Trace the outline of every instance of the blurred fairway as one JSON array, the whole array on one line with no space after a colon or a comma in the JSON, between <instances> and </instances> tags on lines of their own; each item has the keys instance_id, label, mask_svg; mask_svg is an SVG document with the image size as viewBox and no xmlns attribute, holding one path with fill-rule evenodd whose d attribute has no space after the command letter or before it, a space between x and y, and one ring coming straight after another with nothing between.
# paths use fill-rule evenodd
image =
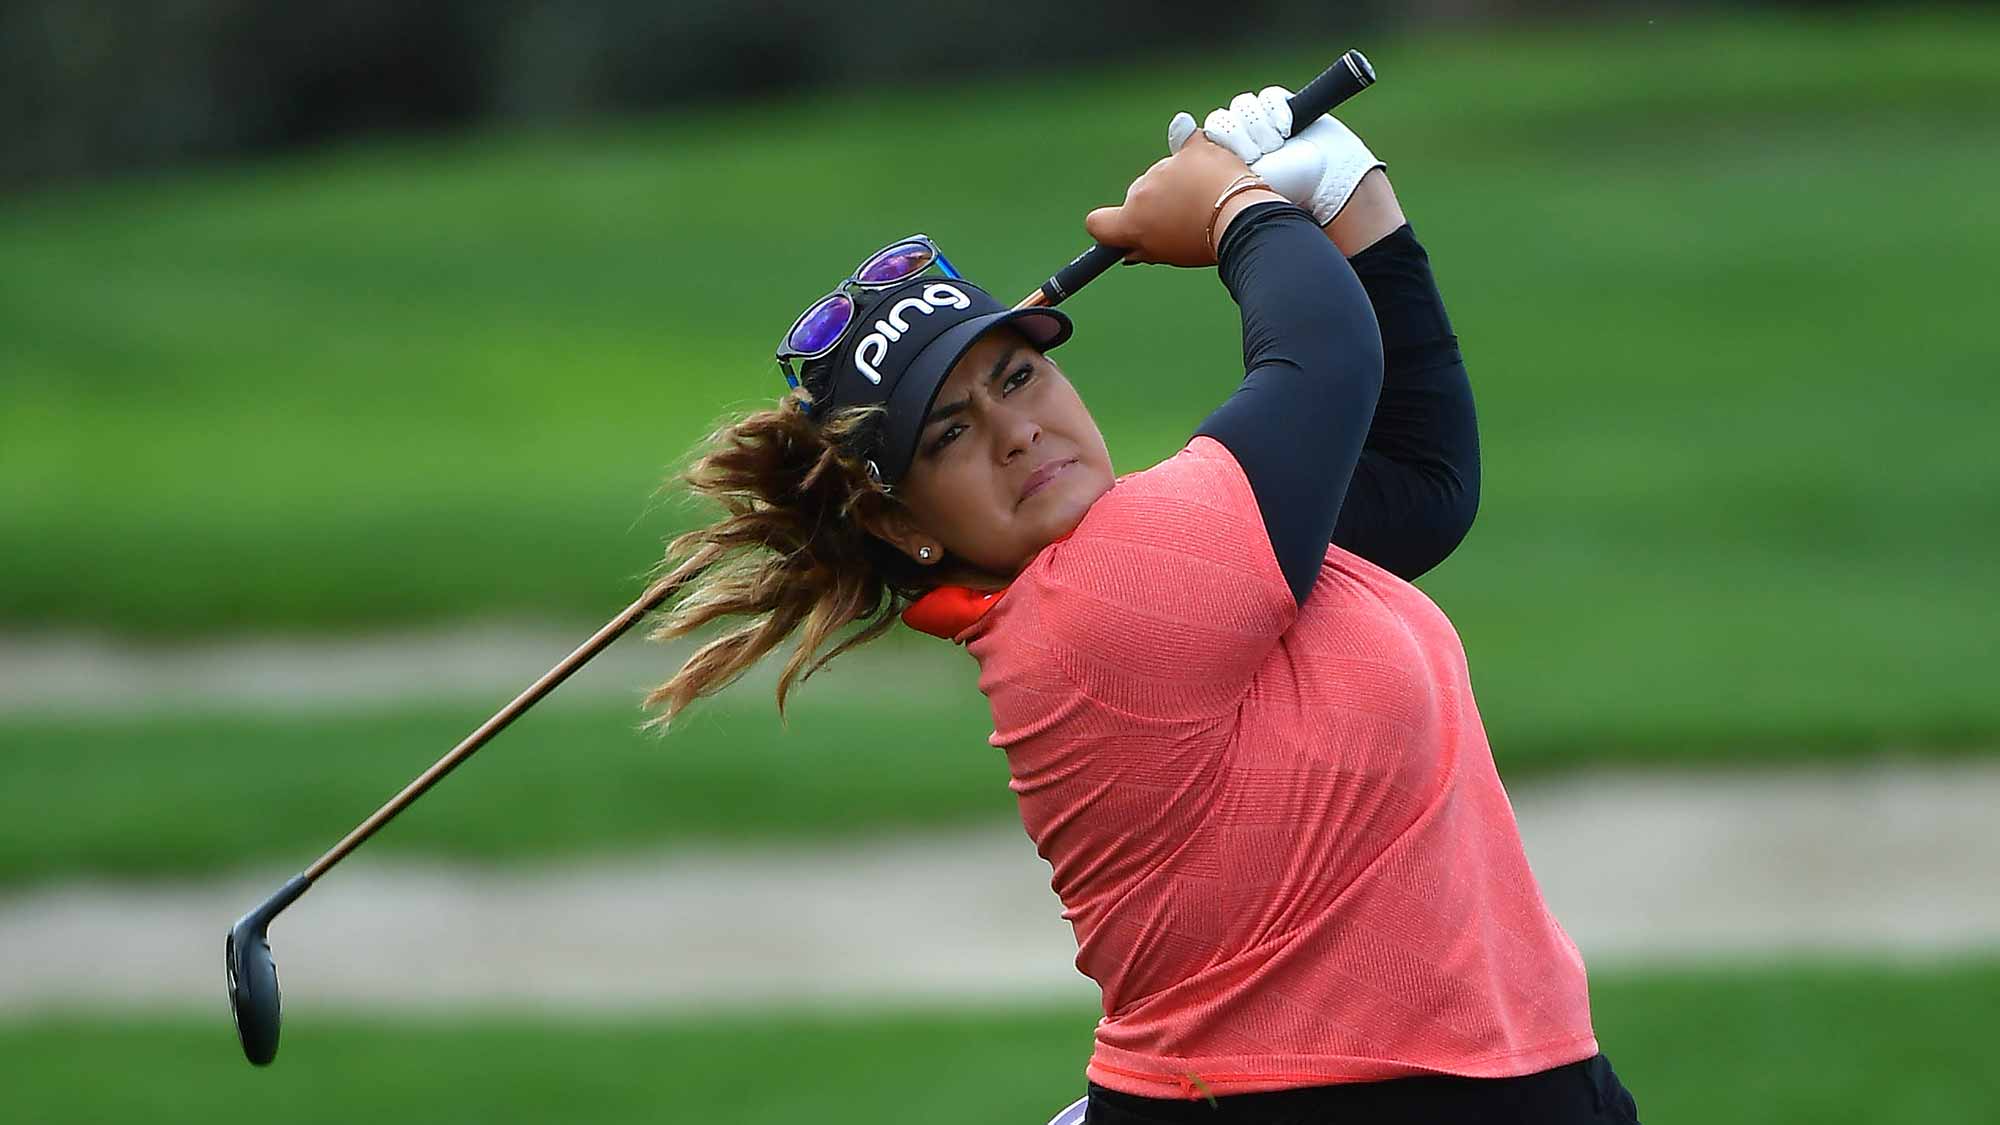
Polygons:
<instances>
[{"instance_id":1,"label":"blurred fairway","mask_svg":"<svg viewBox=\"0 0 2000 1125\"><path fill-rule=\"evenodd\" d=\"M0 1028L0 1082L16 1120L42 1122L251 1120L307 1123L405 1119L433 1122L851 1122L1039 1124L1080 1093L1095 1011L1088 1009L993 1014L745 1017L605 1021L504 1019L365 1022L290 1012L281 1057L268 1073L244 1064L220 1004L212 1019L48 1020ZM1648 1122L1841 1125L1987 1120L2000 1093L1983 1047L2000 994L2000 967L1990 962L1903 969L1824 967L1607 976L1592 982L1597 1033Z\"/></svg>"},{"instance_id":2,"label":"blurred fairway","mask_svg":"<svg viewBox=\"0 0 2000 1125\"><path fill-rule=\"evenodd\" d=\"M934 233L971 278L1012 298L1082 247L1081 219L1159 155L1164 120L1266 81L1302 82L1346 44L1329 43L944 90L889 90L696 112L586 131L351 148L284 162L141 179L0 203L0 535L8 555L0 624L97 627L157 634L422 622L504 613L608 617L688 511L647 499L667 468L716 417L774 395L771 338L866 250L914 228ZM1462 630L1495 739L1587 758L1694 740L1747 745L1976 745L2000 735L1990 623L1999 618L2000 462L1990 451L2000 345L1977 314L2000 240L1984 186L2000 171L2000 18L1964 13L1622 27L1367 43L1385 78L1348 115L1383 155L1436 261L1481 398L1487 483L1479 526L1427 587ZM1122 270L1073 301L1079 335L1058 354L1097 414L1125 471L1170 453L1241 371L1236 312L1210 272Z\"/></svg>"},{"instance_id":3,"label":"blurred fairway","mask_svg":"<svg viewBox=\"0 0 2000 1125\"><path fill-rule=\"evenodd\" d=\"M187 638L549 618L587 630L634 596L662 538L699 517L654 489L706 428L780 390L769 347L792 315L876 245L916 229L935 235L970 278L1012 300L1085 245L1080 221L1162 153L1165 120L1274 80L1297 86L1350 44L1368 50L1384 80L1343 115L1382 153L1438 269L1479 394L1487 488L1478 527L1426 587L1462 631L1496 757L1507 780L1581 766L1810 762L1906 749L1990 753L2000 741L1993 558L2000 550L2000 341L1987 324L2000 227L1989 202L2000 163L2000 15L1962 10L1310 42L964 85L830 94L556 131L386 142L0 200L0 633L82 629L171 645ZM464 1012L417 1020L293 1009L275 1070L242 1063L218 986L207 1015L0 1016L0 1122L1039 1122L1079 1093L1094 1011L629 1016ZM901 634L799 689L785 729L756 683L699 706L662 742L637 733L638 709L558 694L368 846L370 854L521 861L701 841L814 840L1016 817L970 660L926 638ZM0 713L0 891L76 877L232 875L308 861L502 702L450 694L413 705L258 702L257 714L144 707ZM1591 981L1599 1034L1651 1123L1990 1121L2000 1080L1985 1054L2000 1006L2000 961L1826 966L1600 973ZM1167 456L1241 372L1237 313L1210 272L1121 269L1069 304L1079 335L1055 356L1082 388L1124 471Z\"/></svg>"},{"instance_id":4,"label":"blurred fairway","mask_svg":"<svg viewBox=\"0 0 2000 1125\"><path fill-rule=\"evenodd\" d=\"M985 744L991 721L970 689L971 706L900 706L890 720L876 704L831 700L794 708L789 732L778 727L767 696L687 717L666 745L636 732L638 714L630 709L548 707L529 716L368 845L369 852L515 860L694 841L811 840L1015 818L1004 758ZM86 874L175 875L227 872L251 863L303 866L463 737L485 715L432 709L311 718L206 716L1 724L0 885Z\"/></svg>"},{"instance_id":5,"label":"blurred fairway","mask_svg":"<svg viewBox=\"0 0 2000 1125\"><path fill-rule=\"evenodd\" d=\"M1480 526L1427 585L1464 634L1495 754L1508 778L1576 765L1800 761L1900 747L1986 750L2000 730L1990 625L2000 608L1988 561L2000 534L2000 461L1988 449L2000 348L1968 309L2000 247L2000 226L1968 191L2000 162L1991 116L2000 21L1932 16L1890 21L1731 24L1387 43L1372 51L1386 78L1349 116L1383 151L1437 259L1481 394L1488 484ZM925 143L928 190L869 201L864 186L900 182L896 94L862 95L641 123L591 134L381 147L0 204L0 539L8 552L0 624L99 627L156 634L420 621L509 612L609 615L684 509L645 505L663 466L717 414L775 390L766 337L852 258L908 228L935 233L972 276L1009 296L1078 246L1075 219L1153 158L1150 120L1265 76L1311 72L1318 55L1294 52L975 90ZM636 709L549 703L374 845L386 851L503 859L672 843L925 828L1015 815L968 661L925 637L899 636L872 649L868 674L803 686L787 731L748 686L701 707L663 744L636 735ZM246 854L312 856L490 713L500 698L293 715L0 716L0 881L225 870ZM1235 313L1212 275L1128 269L1076 299L1080 336L1063 350L1128 469L1165 455L1234 378ZM1006 123L1063 121L1027 147ZM834 222L788 202L799 193L828 200Z\"/></svg>"},{"instance_id":6,"label":"blurred fairway","mask_svg":"<svg viewBox=\"0 0 2000 1125\"><path fill-rule=\"evenodd\" d=\"M99 627L156 635L440 621L497 612L608 618L687 511L647 495L713 418L778 391L767 350L786 319L868 249L914 227L936 234L971 277L1011 297L1077 251L1082 216L1157 156L1165 117L1266 80L1303 80L1344 43L925 92L863 92L553 134L382 144L282 162L138 180L0 203L0 517L9 557L0 624ZM2000 248L2000 226L1980 189L2000 172L2000 20L1970 13L1684 24L1368 44L1385 77L1349 114L1382 153L1438 265L1483 404L1487 499L1472 537L1426 587L1459 623L1497 738L1598 756L1621 741L1968 746L2000 733L1990 625L2000 617L2000 463L1990 445L2000 345L1974 310ZM1240 371L1235 310L1210 272L1122 270L1075 300L1079 336L1061 352L1129 471L1170 452Z\"/></svg>"}]
</instances>

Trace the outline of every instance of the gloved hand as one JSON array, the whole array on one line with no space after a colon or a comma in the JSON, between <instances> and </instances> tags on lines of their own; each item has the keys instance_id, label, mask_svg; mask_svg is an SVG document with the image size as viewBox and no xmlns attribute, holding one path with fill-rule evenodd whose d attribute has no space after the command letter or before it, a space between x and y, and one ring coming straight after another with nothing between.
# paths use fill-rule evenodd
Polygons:
<instances>
[{"instance_id":1,"label":"gloved hand","mask_svg":"<svg viewBox=\"0 0 2000 1125\"><path fill-rule=\"evenodd\" d=\"M1322 228L1338 215L1368 171L1385 166L1350 129L1330 115L1323 115L1293 136L1289 89L1270 85L1257 94L1246 92L1235 96L1228 107L1211 110L1201 129L1213 142L1231 150L1284 197L1309 211ZM1182 111L1169 123L1169 152L1177 152L1196 130L1193 116Z\"/></svg>"}]
</instances>

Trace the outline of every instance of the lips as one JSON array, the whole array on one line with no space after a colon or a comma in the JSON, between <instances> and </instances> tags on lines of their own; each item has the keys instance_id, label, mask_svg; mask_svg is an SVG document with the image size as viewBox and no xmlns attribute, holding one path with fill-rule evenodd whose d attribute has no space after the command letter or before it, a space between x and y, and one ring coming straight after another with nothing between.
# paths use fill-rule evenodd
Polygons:
<instances>
[{"instance_id":1,"label":"lips","mask_svg":"<svg viewBox=\"0 0 2000 1125\"><path fill-rule=\"evenodd\" d=\"M1031 473L1024 484L1017 504L1026 500L1054 480L1057 475L1077 463L1078 458L1061 458L1047 461Z\"/></svg>"}]
</instances>

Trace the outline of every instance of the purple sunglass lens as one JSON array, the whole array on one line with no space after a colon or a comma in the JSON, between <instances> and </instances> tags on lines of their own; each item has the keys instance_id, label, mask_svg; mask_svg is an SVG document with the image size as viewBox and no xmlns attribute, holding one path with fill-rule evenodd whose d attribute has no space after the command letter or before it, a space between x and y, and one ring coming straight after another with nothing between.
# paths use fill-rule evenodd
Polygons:
<instances>
[{"instance_id":1,"label":"purple sunglass lens","mask_svg":"<svg viewBox=\"0 0 2000 1125\"><path fill-rule=\"evenodd\" d=\"M850 298L842 294L826 298L802 316L787 338L787 348L794 352L808 355L824 350L837 340L852 318L854 307Z\"/></svg>"},{"instance_id":2,"label":"purple sunglass lens","mask_svg":"<svg viewBox=\"0 0 2000 1125\"><path fill-rule=\"evenodd\" d=\"M863 283L878 284L898 281L917 275L934 260L931 249L920 242L906 242L886 249L869 260L858 273L857 279Z\"/></svg>"}]
</instances>

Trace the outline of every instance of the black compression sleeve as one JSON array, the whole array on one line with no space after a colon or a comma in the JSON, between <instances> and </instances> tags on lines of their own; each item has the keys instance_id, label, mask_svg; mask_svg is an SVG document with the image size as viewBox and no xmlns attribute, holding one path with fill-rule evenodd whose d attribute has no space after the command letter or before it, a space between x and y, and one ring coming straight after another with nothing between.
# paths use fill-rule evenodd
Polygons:
<instances>
[{"instance_id":1,"label":"black compression sleeve","mask_svg":"<svg viewBox=\"0 0 2000 1125\"><path fill-rule=\"evenodd\" d=\"M1333 542L1409 580L1417 577L1448 557L1469 530L1478 506L1480 477L1477 425L1469 381L1424 249L1407 223L1349 260L1367 292L1378 321L1386 358L1383 385L1366 442L1333 535Z\"/></svg>"},{"instance_id":2,"label":"black compression sleeve","mask_svg":"<svg viewBox=\"0 0 2000 1125\"><path fill-rule=\"evenodd\" d=\"M1240 387L1196 430L1229 448L1252 486L1277 560L1298 602L1303 603L1316 578L1362 449L1383 379L1382 340L1368 296L1351 267L1308 214L1292 204L1274 201L1246 208L1229 226L1220 245L1218 271L1241 310L1246 374Z\"/></svg>"}]
</instances>

